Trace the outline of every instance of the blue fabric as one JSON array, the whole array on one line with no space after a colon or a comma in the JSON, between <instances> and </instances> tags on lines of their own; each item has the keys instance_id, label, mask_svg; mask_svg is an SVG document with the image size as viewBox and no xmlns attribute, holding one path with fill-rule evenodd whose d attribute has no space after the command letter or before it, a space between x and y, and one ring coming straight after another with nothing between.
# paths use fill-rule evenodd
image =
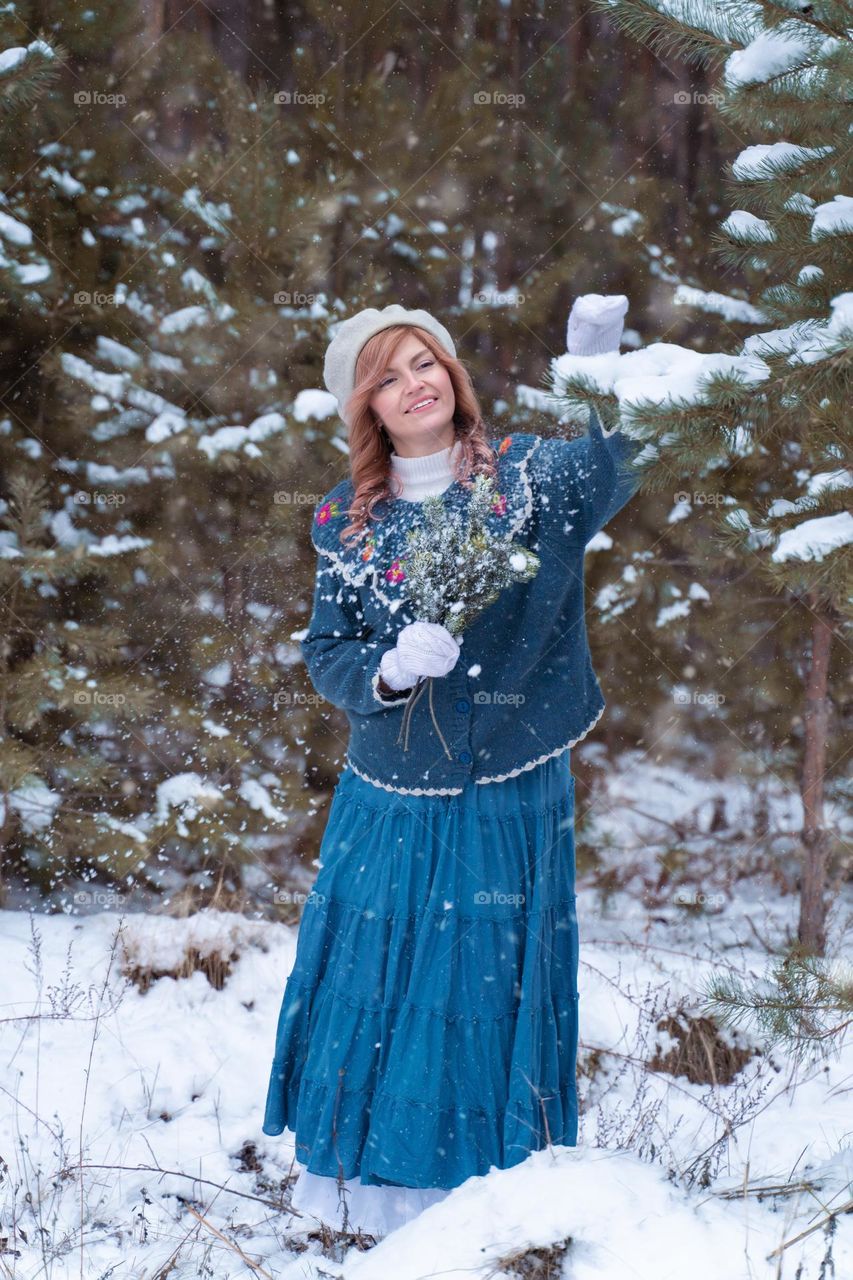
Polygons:
<instances>
[{"instance_id":1,"label":"blue fabric","mask_svg":"<svg viewBox=\"0 0 853 1280\"><path fill-rule=\"evenodd\" d=\"M263 1124L264 1134L277 1135L286 1127L295 1134L297 1159L317 1174L358 1178L365 1184L450 1188L495 1166L508 1168L547 1144L577 1144L576 1082L578 937L575 893L574 784L567 751L512 779L484 786L469 783L457 797L408 796L383 791L345 767L335 790L320 851L321 866L300 923L295 962L283 994Z\"/></svg>"},{"instance_id":2,"label":"blue fabric","mask_svg":"<svg viewBox=\"0 0 853 1280\"><path fill-rule=\"evenodd\" d=\"M512 585L462 632L460 660L446 676L431 682L437 732L424 694L413 710L408 751L398 740L406 697L382 698L377 687L379 662L405 624L414 620L406 597L405 558L408 530L423 520L422 504L393 499L379 503L367 537L350 548L339 540L355 490L349 478L339 483L315 510L311 530L318 566L312 613L301 650L314 688L348 716L350 731L346 762L364 778L406 793L459 794L469 780L491 784L519 768L530 767L577 742L594 726L606 703L591 662L585 623L584 558L586 544L639 488L639 471L632 465L643 446L618 431L605 434L593 410L588 435L571 441L516 433L490 442L496 454L498 501L488 520L489 529L523 543L538 554L542 565L532 581ZM470 493L456 480L442 495L448 508L465 511Z\"/></svg>"}]
</instances>

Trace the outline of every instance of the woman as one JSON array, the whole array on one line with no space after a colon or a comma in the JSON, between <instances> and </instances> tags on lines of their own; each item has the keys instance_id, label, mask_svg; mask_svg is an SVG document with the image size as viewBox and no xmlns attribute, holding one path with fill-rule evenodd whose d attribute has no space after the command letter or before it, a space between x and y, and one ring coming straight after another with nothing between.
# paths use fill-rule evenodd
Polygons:
<instances>
[{"instance_id":1,"label":"woman","mask_svg":"<svg viewBox=\"0 0 853 1280\"><path fill-rule=\"evenodd\" d=\"M320 870L301 919L295 963L283 996L263 1126L268 1136L292 1129L302 1170L293 1191L292 1206L335 1225L382 1235L471 1176L515 1164L548 1143L576 1145L577 938L570 747L592 729L605 705L589 656L584 622L583 559L585 545L637 489L630 465L637 449L619 430L605 432L592 412L588 436L568 441L520 433L488 441L473 388L448 331L427 312L394 306L362 311L341 324L326 353L324 378L349 429L351 475L333 488L315 510L311 530L317 565L313 612L301 647L315 689L347 713L351 738L319 853ZM464 511L477 471L496 481L489 529L529 546L541 559L534 579L512 584L455 639L444 627L415 619L406 598L406 532L421 519L423 497L442 492L447 509ZM575 303L569 323L569 350L578 355L618 349L627 299L588 295ZM399 741L403 707L421 677L431 676L432 703L413 706L408 745Z\"/></svg>"}]
</instances>

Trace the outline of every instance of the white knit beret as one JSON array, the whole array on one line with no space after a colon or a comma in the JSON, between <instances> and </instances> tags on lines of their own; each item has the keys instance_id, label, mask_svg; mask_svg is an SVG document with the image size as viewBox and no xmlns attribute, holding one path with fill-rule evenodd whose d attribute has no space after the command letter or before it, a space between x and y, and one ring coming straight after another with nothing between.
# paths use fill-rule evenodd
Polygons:
<instances>
[{"instance_id":1,"label":"white knit beret","mask_svg":"<svg viewBox=\"0 0 853 1280\"><path fill-rule=\"evenodd\" d=\"M418 326L433 335L452 357L457 354L449 331L427 311L418 309L408 310L397 304L392 304L381 309L367 308L339 323L326 351L324 363L324 381L327 388L336 398L340 415L346 424L350 425L344 414L344 407L354 388L356 363L359 353L368 340L383 329L397 325Z\"/></svg>"}]
</instances>

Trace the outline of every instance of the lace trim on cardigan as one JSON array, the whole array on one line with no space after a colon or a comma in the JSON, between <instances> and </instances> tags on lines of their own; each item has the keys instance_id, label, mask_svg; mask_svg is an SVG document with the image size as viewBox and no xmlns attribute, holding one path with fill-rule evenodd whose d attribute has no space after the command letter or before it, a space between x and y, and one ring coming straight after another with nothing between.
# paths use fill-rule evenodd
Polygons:
<instances>
[{"instance_id":1,"label":"lace trim on cardigan","mask_svg":"<svg viewBox=\"0 0 853 1280\"><path fill-rule=\"evenodd\" d=\"M431 795L440 795L461 794L463 788L413 788L395 787L389 784L381 782L364 773L354 765L348 755L346 764L361 778L386 791L404 794Z\"/></svg>"},{"instance_id":2,"label":"lace trim on cardigan","mask_svg":"<svg viewBox=\"0 0 853 1280\"><path fill-rule=\"evenodd\" d=\"M603 705L580 735L559 747L504 774L480 779L473 779L479 785L502 782L536 767L580 742L595 727L607 706ZM361 778L384 790L402 794L439 795L460 794L464 788L412 788L396 787L379 781L364 773L356 767L348 756L347 764Z\"/></svg>"},{"instance_id":3,"label":"lace trim on cardigan","mask_svg":"<svg viewBox=\"0 0 853 1280\"><path fill-rule=\"evenodd\" d=\"M484 784L505 781L537 766L568 749L583 739L588 734L598 721L605 710L605 706L602 706L588 726L578 737L563 745L505 774L481 779L475 779L476 784Z\"/></svg>"}]
</instances>

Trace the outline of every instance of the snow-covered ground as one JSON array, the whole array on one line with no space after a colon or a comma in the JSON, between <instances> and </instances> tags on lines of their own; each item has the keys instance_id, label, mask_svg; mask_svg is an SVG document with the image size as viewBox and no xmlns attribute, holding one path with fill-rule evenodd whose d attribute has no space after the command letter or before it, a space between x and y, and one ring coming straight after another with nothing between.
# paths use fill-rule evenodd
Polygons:
<instances>
[{"instance_id":1,"label":"snow-covered ground","mask_svg":"<svg viewBox=\"0 0 853 1280\"><path fill-rule=\"evenodd\" d=\"M694 776L626 754L593 801L595 843L603 851L593 873L579 874L582 1117L579 1147L538 1151L520 1166L472 1179L380 1242L335 1236L286 1208L294 1176L292 1136L266 1137L260 1127L277 1014L295 945L294 927L209 911L183 919L126 912L41 915L0 911L3 985L0 1134L0 1264L4 1277L272 1277L289 1280L342 1276L352 1280L553 1276L584 1280L735 1280L756 1277L822 1280L853 1275L853 1219L848 1212L809 1232L852 1198L853 1048L799 1064L778 1049L754 1053L761 1041L749 1030L723 1034L747 1059L730 1083L695 1083L666 1069L666 1054L680 1042L656 1024L684 1009L698 1017L704 978L725 971L761 977L769 958L796 928L797 901L759 859L747 824L754 794L746 783ZM797 798L779 788L768 795L771 828L789 832L799 824ZM841 951L851 903L847 898L833 912L831 948ZM725 796L725 826L712 837L703 834L718 796ZM792 877L792 853L778 859ZM835 1269L820 1264L830 1246Z\"/></svg>"}]
</instances>

